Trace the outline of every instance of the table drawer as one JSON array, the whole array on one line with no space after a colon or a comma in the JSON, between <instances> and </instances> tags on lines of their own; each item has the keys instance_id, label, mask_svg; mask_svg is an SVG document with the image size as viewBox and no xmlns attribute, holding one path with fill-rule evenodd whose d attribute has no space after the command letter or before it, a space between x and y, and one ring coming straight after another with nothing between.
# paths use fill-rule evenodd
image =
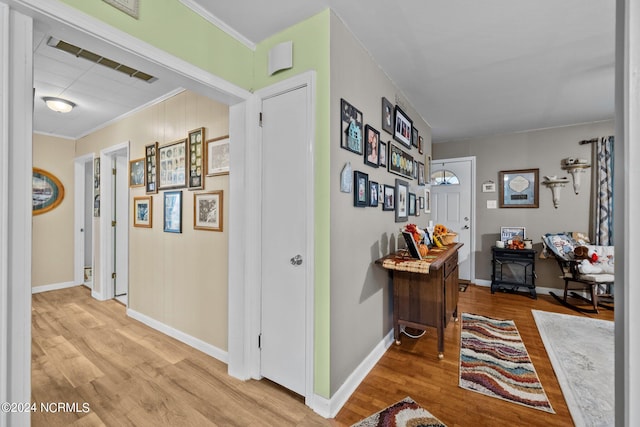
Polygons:
<instances>
[{"instance_id":1,"label":"table drawer","mask_svg":"<svg viewBox=\"0 0 640 427\"><path fill-rule=\"evenodd\" d=\"M454 255L450 256L446 261L444 265L444 276L445 278L452 272L457 268L458 262L458 255L457 250Z\"/></svg>"}]
</instances>

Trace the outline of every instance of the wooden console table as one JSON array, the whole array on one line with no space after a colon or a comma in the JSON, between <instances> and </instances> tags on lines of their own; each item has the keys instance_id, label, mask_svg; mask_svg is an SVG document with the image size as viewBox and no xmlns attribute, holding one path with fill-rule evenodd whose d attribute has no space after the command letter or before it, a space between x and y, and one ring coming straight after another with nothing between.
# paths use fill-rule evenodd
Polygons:
<instances>
[{"instance_id":1,"label":"wooden console table","mask_svg":"<svg viewBox=\"0 0 640 427\"><path fill-rule=\"evenodd\" d=\"M377 260L376 263L388 270L393 282L393 292L394 304L393 313L394 335L396 344L400 344L400 329L401 325L423 330L430 326L437 328L438 358L442 359L444 355L444 329L452 317L457 321L458 315L457 309L459 288L458 277L458 250L463 243L455 243L443 248L432 248L424 260L418 260L410 257L405 249Z\"/></svg>"}]
</instances>

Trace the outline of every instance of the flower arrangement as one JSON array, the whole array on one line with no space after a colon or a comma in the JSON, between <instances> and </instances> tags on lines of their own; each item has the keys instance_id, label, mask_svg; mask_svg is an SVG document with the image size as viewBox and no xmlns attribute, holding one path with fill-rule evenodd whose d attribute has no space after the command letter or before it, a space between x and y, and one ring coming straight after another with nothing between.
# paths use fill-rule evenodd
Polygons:
<instances>
[{"instance_id":1,"label":"flower arrangement","mask_svg":"<svg viewBox=\"0 0 640 427\"><path fill-rule=\"evenodd\" d=\"M437 247L443 247L450 244L454 243L455 238L457 235L457 233L453 232L446 227L442 224L436 224L434 228L432 239L434 243Z\"/></svg>"}]
</instances>

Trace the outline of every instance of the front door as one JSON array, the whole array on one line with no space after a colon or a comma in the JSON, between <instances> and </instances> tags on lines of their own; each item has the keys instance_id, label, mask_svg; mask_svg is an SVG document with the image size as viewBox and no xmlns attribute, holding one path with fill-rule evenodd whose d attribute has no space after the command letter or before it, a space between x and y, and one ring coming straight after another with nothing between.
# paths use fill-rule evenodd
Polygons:
<instances>
[{"instance_id":1,"label":"front door","mask_svg":"<svg viewBox=\"0 0 640 427\"><path fill-rule=\"evenodd\" d=\"M308 90L305 86L263 99L262 104L262 268L260 363L261 375L304 396L306 392L306 263L312 262L306 255L307 242L306 238L307 228L306 197L314 197L307 194L307 158L309 127L307 111Z\"/></svg>"},{"instance_id":2,"label":"front door","mask_svg":"<svg viewBox=\"0 0 640 427\"><path fill-rule=\"evenodd\" d=\"M475 222L472 216L472 210L473 158L435 160L431 162L432 219L437 224L442 224L458 234L458 241L464 244L459 250L459 278L463 280L471 280L472 274L472 261L470 256L473 246L473 226Z\"/></svg>"}]
</instances>

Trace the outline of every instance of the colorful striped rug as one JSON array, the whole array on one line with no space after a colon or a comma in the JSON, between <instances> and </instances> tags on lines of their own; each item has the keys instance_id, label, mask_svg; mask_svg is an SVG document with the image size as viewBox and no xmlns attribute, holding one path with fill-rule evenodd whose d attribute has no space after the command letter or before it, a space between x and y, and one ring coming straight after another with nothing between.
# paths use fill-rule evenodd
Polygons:
<instances>
[{"instance_id":1,"label":"colorful striped rug","mask_svg":"<svg viewBox=\"0 0 640 427\"><path fill-rule=\"evenodd\" d=\"M351 426L352 427L447 427L440 420L435 417L425 409L421 407L410 397L406 398L370 416Z\"/></svg>"},{"instance_id":2,"label":"colorful striped rug","mask_svg":"<svg viewBox=\"0 0 640 427\"><path fill-rule=\"evenodd\" d=\"M510 320L501 320L463 312L462 317L459 387L483 394L551 413L555 413L549 402L517 329L514 322Z\"/></svg>"}]
</instances>

